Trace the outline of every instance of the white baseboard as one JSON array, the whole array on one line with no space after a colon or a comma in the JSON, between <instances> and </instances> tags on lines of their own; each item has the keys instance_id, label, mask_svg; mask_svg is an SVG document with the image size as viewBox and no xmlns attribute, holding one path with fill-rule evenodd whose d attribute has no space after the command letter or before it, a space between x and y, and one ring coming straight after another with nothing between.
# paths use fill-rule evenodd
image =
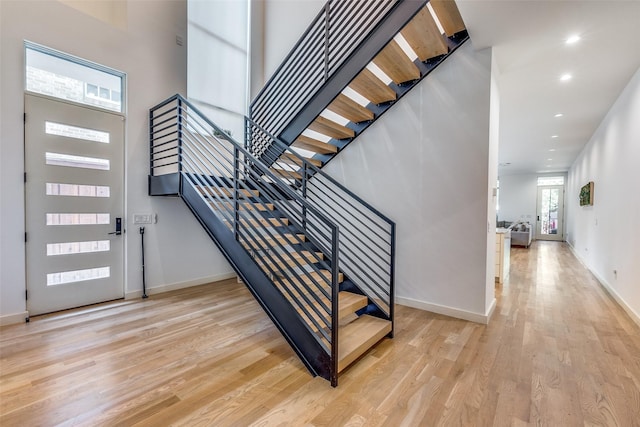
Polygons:
<instances>
[{"instance_id":1,"label":"white baseboard","mask_svg":"<svg viewBox=\"0 0 640 427\"><path fill-rule=\"evenodd\" d=\"M147 296L166 292L181 289L229 279L237 277L235 271L222 274L200 278L187 281L151 287L146 289ZM142 290L136 290L136 291L125 292L125 299L133 299L142 297Z\"/></svg>"},{"instance_id":2,"label":"white baseboard","mask_svg":"<svg viewBox=\"0 0 640 427\"><path fill-rule=\"evenodd\" d=\"M0 316L0 326L5 326L14 324L25 323L25 319L30 316L27 311L23 311L18 313L7 315Z\"/></svg>"},{"instance_id":3,"label":"white baseboard","mask_svg":"<svg viewBox=\"0 0 640 427\"><path fill-rule=\"evenodd\" d=\"M573 246L567 241L568 246L574 255L582 265L592 273L599 283L605 290L608 294L609 293L638 326L640 326L640 315L634 311L609 283L595 271L589 267Z\"/></svg>"},{"instance_id":4,"label":"white baseboard","mask_svg":"<svg viewBox=\"0 0 640 427\"><path fill-rule=\"evenodd\" d=\"M486 314L480 314L446 306L426 302L404 297L397 297L395 298L397 304L419 309L460 319L475 322L475 323L488 324L496 305L496 300L494 299Z\"/></svg>"}]
</instances>

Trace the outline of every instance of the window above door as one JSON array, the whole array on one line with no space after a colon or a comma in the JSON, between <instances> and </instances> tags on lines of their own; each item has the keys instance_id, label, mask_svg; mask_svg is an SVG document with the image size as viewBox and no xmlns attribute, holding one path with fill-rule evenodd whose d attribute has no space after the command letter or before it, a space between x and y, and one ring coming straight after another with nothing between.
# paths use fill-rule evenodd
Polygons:
<instances>
[{"instance_id":1,"label":"window above door","mask_svg":"<svg viewBox=\"0 0 640 427\"><path fill-rule=\"evenodd\" d=\"M25 90L65 100L122 113L124 112L124 73L60 52L29 42L25 42L26 73L25 78Z\"/></svg>"}]
</instances>

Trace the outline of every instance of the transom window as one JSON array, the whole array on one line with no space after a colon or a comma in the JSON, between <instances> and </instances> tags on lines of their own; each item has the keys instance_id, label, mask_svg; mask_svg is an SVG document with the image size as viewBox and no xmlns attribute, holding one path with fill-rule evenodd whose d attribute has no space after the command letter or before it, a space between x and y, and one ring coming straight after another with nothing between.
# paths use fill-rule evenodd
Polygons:
<instances>
[{"instance_id":1,"label":"transom window","mask_svg":"<svg viewBox=\"0 0 640 427\"><path fill-rule=\"evenodd\" d=\"M545 186L560 185L564 185L564 177L562 176L557 176L555 177L550 176L546 177L538 177L538 186Z\"/></svg>"},{"instance_id":2,"label":"transom window","mask_svg":"<svg viewBox=\"0 0 640 427\"><path fill-rule=\"evenodd\" d=\"M26 90L37 93L83 104L123 113L123 99L124 75L108 68L32 43L26 41L25 45L26 59Z\"/></svg>"}]
</instances>

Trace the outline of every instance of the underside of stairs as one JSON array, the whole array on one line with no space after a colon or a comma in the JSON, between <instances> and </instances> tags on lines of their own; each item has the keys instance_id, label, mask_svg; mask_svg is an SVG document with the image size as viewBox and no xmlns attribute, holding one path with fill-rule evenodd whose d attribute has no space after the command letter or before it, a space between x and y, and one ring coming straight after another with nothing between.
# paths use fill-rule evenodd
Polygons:
<instances>
[{"instance_id":1,"label":"underside of stairs","mask_svg":"<svg viewBox=\"0 0 640 427\"><path fill-rule=\"evenodd\" d=\"M343 65L343 69L352 68L352 74L328 79L317 95L312 96L310 100L284 128L273 127L261 121L272 114L259 95L252 105L251 118L255 123L278 137L281 144L266 146L259 138L252 138L253 151L279 175L293 181L302 179L304 173L302 165L297 165L289 160L294 152L319 169L325 165L360 134L468 39L467 31L455 3L450 0L432 0L428 2L406 2L417 12L393 34L391 39L371 49L378 49L368 62L360 63L360 68Z\"/></svg>"}]
</instances>

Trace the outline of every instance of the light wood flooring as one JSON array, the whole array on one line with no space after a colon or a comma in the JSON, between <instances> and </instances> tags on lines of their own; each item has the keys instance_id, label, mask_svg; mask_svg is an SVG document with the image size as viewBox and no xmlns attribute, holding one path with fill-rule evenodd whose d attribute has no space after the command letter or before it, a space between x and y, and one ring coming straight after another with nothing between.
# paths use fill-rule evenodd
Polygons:
<instances>
[{"instance_id":1,"label":"light wood flooring","mask_svg":"<svg viewBox=\"0 0 640 427\"><path fill-rule=\"evenodd\" d=\"M333 389L327 381L311 377L244 287L232 280L154 296L146 300L122 301L33 318L32 322L0 329L0 426L182 425L187 426L304 425L327 426L505 426L543 425L554 426L640 426L640 330L572 255L565 243L537 242L529 249L513 248L510 279L497 289L498 306L489 327L404 307L398 307L395 339L386 339L340 376L339 388Z\"/></svg>"}]
</instances>

